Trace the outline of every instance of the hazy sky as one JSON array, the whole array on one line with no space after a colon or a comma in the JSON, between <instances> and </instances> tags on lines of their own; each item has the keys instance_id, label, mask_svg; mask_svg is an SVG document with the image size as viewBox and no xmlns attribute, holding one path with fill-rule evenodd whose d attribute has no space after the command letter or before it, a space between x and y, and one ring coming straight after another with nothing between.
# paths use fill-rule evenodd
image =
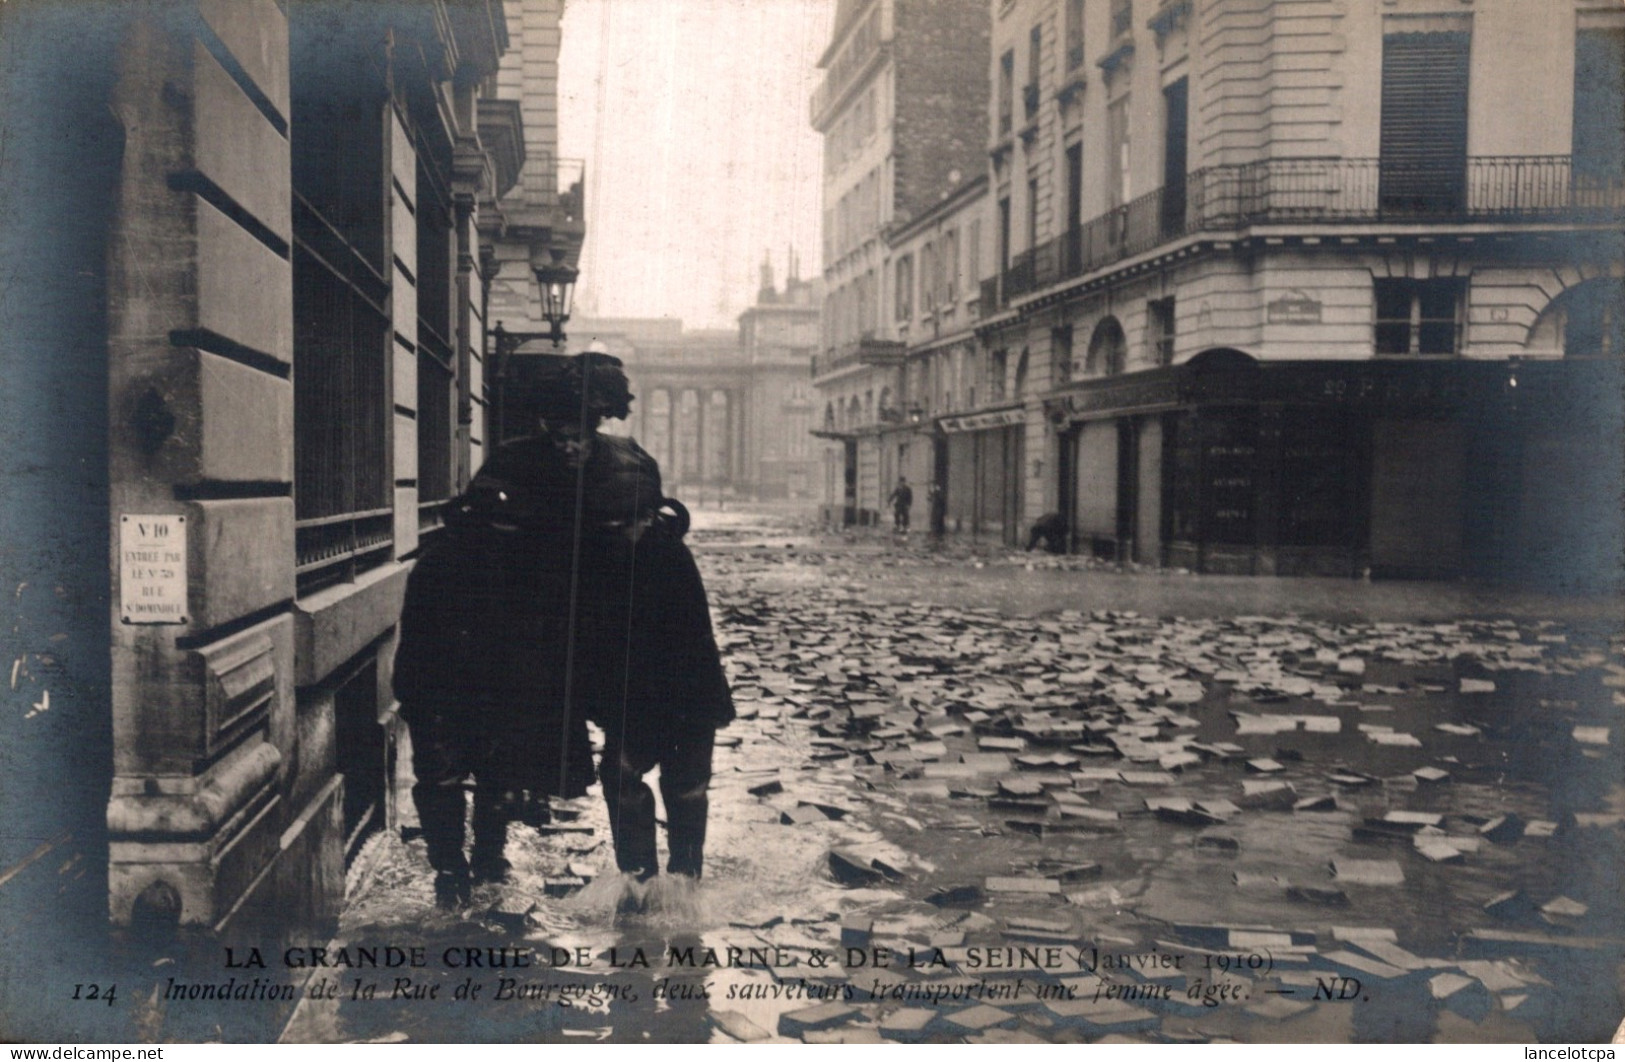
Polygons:
<instances>
[{"instance_id":1,"label":"hazy sky","mask_svg":"<svg viewBox=\"0 0 1625 1062\"><path fill-rule=\"evenodd\" d=\"M736 315L752 301L764 252L770 252L778 282L782 285L788 248L796 247L804 278L818 274L821 140L808 124L809 100L821 73L814 65L832 26L834 0L567 0L560 75L560 156L587 159L587 236L575 309L580 315L681 317L688 327L733 327Z\"/></svg>"}]
</instances>

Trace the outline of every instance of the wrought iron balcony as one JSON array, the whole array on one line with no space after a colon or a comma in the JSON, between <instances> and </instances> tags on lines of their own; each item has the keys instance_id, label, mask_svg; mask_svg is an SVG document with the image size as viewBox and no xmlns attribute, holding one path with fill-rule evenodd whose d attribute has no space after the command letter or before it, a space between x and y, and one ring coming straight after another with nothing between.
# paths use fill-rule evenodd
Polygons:
<instances>
[{"instance_id":1,"label":"wrought iron balcony","mask_svg":"<svg viewBox=\"0 0 1625 1062\"><path fill-rule=\"evenodd\" d=\"M1460 169L1401 167L1375 159L1277 159L1203 169L1189 174L1184 188L1160 188L1094 218L1015 258L1000 285L983 282L983 308L990 310L1013 299L1149 251L1166 242L1197 232L1233 230L1250 226L1385 223L1411 224L1534 223L1580 224L1617 223L1625 219L1625 175L1574 175L1569 156L1471 157Z\"/></svg>"}]
</instances>

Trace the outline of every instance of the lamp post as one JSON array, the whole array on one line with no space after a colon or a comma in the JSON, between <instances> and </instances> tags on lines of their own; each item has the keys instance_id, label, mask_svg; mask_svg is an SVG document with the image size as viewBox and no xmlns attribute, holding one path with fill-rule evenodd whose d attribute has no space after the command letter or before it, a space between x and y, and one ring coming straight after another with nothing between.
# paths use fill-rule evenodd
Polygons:
<instances>
[{"instance_id":1,"label":"lamp post","mask_svg":"<svg viewBox=\"0 0 1625 1062\"><path fill-rule=\"evenodd\" d=\"M556 351L562 347L567 338L563 326L569 320L574 287L580 272L576 268L554 261L533 262L532 269L539 288L542 316L550 326L546 332L511 332L506 330L500 320L489 333L495 358L496 406L496 441L504 441L506 386L512 357L522 345L530 341L549 340Z\"/></svg>"}]
</instances>

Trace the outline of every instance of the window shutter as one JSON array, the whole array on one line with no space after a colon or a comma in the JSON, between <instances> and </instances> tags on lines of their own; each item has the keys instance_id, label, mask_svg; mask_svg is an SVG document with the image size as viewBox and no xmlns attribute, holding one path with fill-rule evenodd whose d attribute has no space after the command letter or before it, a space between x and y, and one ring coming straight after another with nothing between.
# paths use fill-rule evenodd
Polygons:
<instances>
[{"instance_id":1,"label":"window shutter","mask_svg":"<svg viewBox=\"0 0 1625 1062\"><path fill-rule=\"evenodd\" d=\"M1384 38L1380 147L1380 195L1383 212L1438 215L1456 213L1465 206L1466 149L1470 34L1465 32L1388 33Z\"/></svg>"}]
</instances>

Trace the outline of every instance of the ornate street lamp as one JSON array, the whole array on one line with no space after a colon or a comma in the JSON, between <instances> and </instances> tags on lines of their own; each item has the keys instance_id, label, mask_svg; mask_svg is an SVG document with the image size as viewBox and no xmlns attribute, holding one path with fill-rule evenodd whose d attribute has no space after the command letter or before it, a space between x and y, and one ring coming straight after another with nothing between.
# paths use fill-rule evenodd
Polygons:
<instances>
[{"instance_id":1,"label":"ornate street lamp","mask_svg":"<svg viewBox=\"0 0 1625 1062\"><path fill-rule=\"evenodd\" d=\"M542 316L550 326L546 332L511 332L506 330L500 320L490 332L491 344L495 357L495 381L497 392L497 439L501 441L506 401L506 388L512 356L528 341L548 340L557 351L567 340L563 325L569 320L574 287L580 272L572 266L547 259L538 262L533 251L532 268L539 288Z\"/></svg>"}]
</instances>

